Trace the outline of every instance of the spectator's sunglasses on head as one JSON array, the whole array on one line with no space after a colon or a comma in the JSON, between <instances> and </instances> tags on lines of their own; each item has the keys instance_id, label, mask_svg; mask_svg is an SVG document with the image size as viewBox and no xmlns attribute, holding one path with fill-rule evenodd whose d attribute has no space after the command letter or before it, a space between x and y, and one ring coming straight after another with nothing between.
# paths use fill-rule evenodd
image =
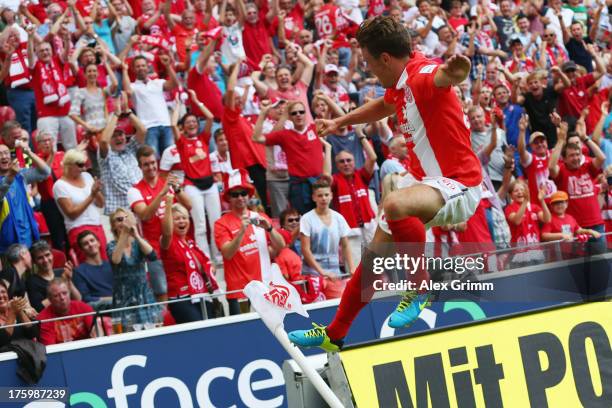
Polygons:
<instances>
[{"instance_id":1,"label":"spectator's sunglasses on head","mask_svg":"<svg viewBox=\"0 0 612 408\"><path fill-rule=\"evenodd\" d=\"M235 191L231 191L229 192L229 196L232 198L244 197L248 196L248 191L244 190L237 190Z\"/></svg>"},{"instance_id":2,"label":"spectator's sunglasses on head","mask_svg":"<svg viewBox=\"0 0 612 408\"><path fill-rule=\"evenodd\" d=\"M305 110L296 110L298 111L294 111L290 112L291 116L304 115L306 113Z\"/></svg>"},{"instance_id":3,"label":"spectator's sunglasses on head","mask_svg":"<svg viewBox=\"0 0 612 408\"><path fill-rule=\"evenodd\" d=\"M293 223L298 222L300 221L300 217L299 216L297 217L290 217L286 219L286 222L289 223Z\"/></svg>"}]
</instances>

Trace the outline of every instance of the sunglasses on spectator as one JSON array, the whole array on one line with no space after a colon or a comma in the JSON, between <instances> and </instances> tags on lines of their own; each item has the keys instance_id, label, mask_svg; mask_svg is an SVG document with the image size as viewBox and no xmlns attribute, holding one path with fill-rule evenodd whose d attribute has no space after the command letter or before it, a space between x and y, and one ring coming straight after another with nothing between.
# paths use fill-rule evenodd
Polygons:
<instances>
[{"instance_id":1,"label":"sunglasses on spectator","mask_svg":"<svg viewBox=\"0 0 612 408\"><path fill-rule=\"evenodd\" d=\"M248 196L248 192L246 191L240 190L242 191L233 191L229 192L230 197L235 198Z\"/></svg>"},{"instance_id":2,"label":"sunglasses on spectator","mask_svg":"<svg viewBox=\"0 0 612 408\"><path fill-rule=\"evenodd\" d=\"M289 223L298 222L300 221L300 218L299 217L296 217L292 218L287 218L287 222Z\"/></svg>"},{"instance_id":3,"label":"sunglasses on spectator","mask_svg":"<svg viewBox=\"0 0 612 408\"><path fill-rule=\"evenodd\" d=\"M340 163L351 163L353 160L349 158L345 159L338 159L337 162Z\"/></svg>"},{"instance_id":4,"label":"sunglasses on spectator","mask_svg":"<svg viewBox=\"0 0 612 408\"><path fill-rule=\"evenodd\" d=\"M290 113L291 115L292 116L303 115L305 114L305 110L302 110L298 111L294 111Z\"/></svg>"},{"instance_id":5,"label":"sunglasses on spectator","mask_svg":"<svg viewBox=\"0 0 612 408\"><path fill-rule=\"evenodd\" d=\"M543 38L550 38L555 36L554 32L553 34L543 34Z\"/></svg>"}]
</instances>

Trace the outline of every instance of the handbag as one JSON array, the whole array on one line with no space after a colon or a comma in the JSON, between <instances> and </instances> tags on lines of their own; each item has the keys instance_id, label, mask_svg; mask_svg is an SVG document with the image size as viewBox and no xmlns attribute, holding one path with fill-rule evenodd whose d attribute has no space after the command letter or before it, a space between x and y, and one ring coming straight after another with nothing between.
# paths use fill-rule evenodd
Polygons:
<instances>
[{"instance_id":1,"label":"handbag","mask_svg":"<svg viewBox=\"0 0 612 408\"><path fill-rule=\"evenodd\" d=\"M214 178L211 176L204 177L200 178L192 178L186 175L185 177L195 185L198 189L203 190L207 190L212 186L214 182Z\"/></svg>"}]
</instances>

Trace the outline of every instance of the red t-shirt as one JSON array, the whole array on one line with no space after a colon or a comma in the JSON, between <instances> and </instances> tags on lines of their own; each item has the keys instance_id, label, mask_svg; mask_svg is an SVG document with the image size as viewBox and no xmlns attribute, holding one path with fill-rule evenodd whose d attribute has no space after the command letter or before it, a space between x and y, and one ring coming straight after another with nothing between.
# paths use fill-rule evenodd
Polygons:
<instances>
[{"instance_id":1,"label":"red t-shirt","mask_svg":"<svg viewBox=\"0 0 612 408\"><path fill-rule=\"evenodd\" d=\"M37 184L40 195L43 201L54 200L53 190L53 186L56 180L60 179L63 175L63 167L62 163L64 156L64 151L56 151L53 160L51 164L51 170L52 174L48 178L41 182ZM38 155L46 161L47 157L48 156Z\"/></svg>"},{"instance_id":2,"label":"red t-shirt","mask_svg":"<svg viewBox=\"0 0 612 408\"><path fill-rule=\"evenodd\" d=\"M189 260L188 256L195 256L200 264L206 270L199 273L203 273L210 268L210 262L207 256L200 250L192 239L188 239L182 242L176 235L173 235L169 248L165 250L161 248L161 255L164 268L166 275L168 290L168 295L170 298L179 296L183 296L192 294L189 287L188 276L188 272L186 266L186 260ZM198 268L194 261L193 267ZM201 293L204 293L204 288Z\"/></svg>"},{"instance_id":3,"label":"red t-shirt","mask_svg":"<svg viewBox=\"0 0 612 408\"><path fill-rule=\"evenodd\" d=\"M461 27L463 31L462 27L468 24L468 20L466 18L462 17L450 17L448 18L448 22L457 32Z\"/></svg>"},{"instance_id":4,"label":"red t-shirt","mask_svg":"<svg viewBox=\"0 0 612 408\"><path fill-rule=\"evenodd\" d=\"M575 234L578 229L580 228L574 217L566 213L563 217L553 214L550 222L545 224L542 229L542 233L554 233Z\"/></svg>"},{"instance_id":5,"label":"red t-shirt","mask_svg":"<svg viewBox=\"0 0 612 408\"><path fill-rule=\"evenodd\" d=\"M210 133L203 132L195 138L188 138L183 136L177 140L176 145L185 175L193 179L201 178L205 177L212 176L212 172L208 146L210 138ZM184 184L192 185L192 182L185 178Z\"/></svg>"},{"instance_id":6,"label":"red t-shirt","mask_svg":"<svg viewBox=\"0 0 612 408\"><path fill-rule=\"evenodd\" d=\"M304 11L298 1L293 8L286 16L284 20L284 24L286 39L293 41L297 39L297 35L304 27ZM274 17L274 19L272 22L272 32L278 33L278 29L279 23L278 17Z\"/></svg>"},{"instance_id":7,"label":"red t-shirt","mask_svg":"<svg viewBox=\"0 0 612 408\"><path fill-rule=\"evenodd\" d=\"M188 38L194 38L194 41L192 45L192 50L197 49L197 45L195 42L195 36L199 29L195 28L191 30L187 30L180 24L176 24L173 28L172 32L173 36L174 34L177 53L180 61L185 61L187 49L185 43Z\"/></svg>"},{"instance_id":8,"label":"red t-shirt","mask_svg":"<svg viewBox=\"0 0 612 408\"><path fill-rule=\"evenodd\" d=\"M579 117L582 111L589 103L589 98L590 100L588 89L595 81L592 73L587 74L576 79L576 84L566 88L562 92L559 98L558 107L558 112L561 117L570 116Z\"/></svg>"},{"instance_id":9,"label":"red t-shirt","mask_svg":"<svg viewBox=\"0 0 612 408\"><path fill-rule=\"evenodd\" d=\"M384 97L385 103L395 105L399 131L405 136L408 145L411 164L411 173L419 179L423 177L446 177L457 181L468 187L478 186L482 181L481 165L471 147L470 134L460 102L451 87L439 88L433 83L439 64L425 58L417 52L408 62L404 71L395 86L386 90Z\"/></svg>"},{"instance_id":10,"label":"red t-shirt","mask_svg":"<svg viewBox=\"0 0 612 408\"><path fill-rule=\"evenodd\" d=\"M254 143L252 139L253 127L239 111L231 109L226 106L223 113L222 122L223 129L227 139L233 167L246 169L247 167L258 164L266 168L265 149L263 145Z\"/></svg>"},{"instance_id":11,"label":"red t-shirt","mask_svg":"<svg viewBox=\"0 0 612 408\"><path fill-rule=\"evenodd\" d=\"M243 289L251 280L262 280L260 252L268 251L267 245L262 245L258 242L255 230L255 226L249 224L244 235L239 248L231 259L223 259L225 277L228 291ZM217 247L220 248L228 242L232 240L237 236L242 224L241 220L237 215L232 212L228 212L215 222L214 229L214 237ZM225 297L232 299L246 297L241 293L229 294ZM264 213L258 213L259 216L271 221ZM269 234L264 231L266 235L266 240L269 241ZM256 213L251 212L250 217Z\"/></svg>"},{"instance_id":12,"label":"red t-shirt","mask_svg":"<svg viewBox=\"0 0 612 408\"><path fill-rule=\"evenodd\" d=\"M286 129L269 133L266 137L266 145L280 145L287 157L287 163L289 175L302 178L311 177L317 177L322 174L323 162L323 147L321 142L316 133L315 124L310 124L301 133L293 129L289 130Z\"/></svg>"},{"instance_id":13,"label":"red t-shirt","mask_svg":"<svg viewBox=\"0 0 612 408\"><path fill-rule=\"evenodd\" d=\"M529 164L524 168L527 178L531 202L534 204L539 204L538 197L539 189L542 184L547 185L546 194L546 198L550 197L551 194L557 190L553 181L549 179L550 175L548 166L551 153L549 149L543 158L531 153L529 154L531 158Z\"/></svg>"},{"instance_id":14,"label":"red t-shirt","mask_svg":"<svg viewBox=\"0 0 612 408\"><path fill-rule=\"evenodd\" d=\"M587 227L603 224L601 213L593 180L601 171L593 167L590 161L585 161L577 170L568 170L564 163L559 163L559 172L557 176L554 180L559 190L567 192L569 196L569 200L567 212L575 218L580 226Z\"/></svg>"},{"instance_id":15,"label":"red t-shirt","mask_svg":"<svg viewBox=\"0 0 612 408\"><path fill-rule=\"evenodd\" d=\"M35 93L35 99L38 118L53 116L68 116L70 109L70 103L65 103L62 107L56 102L46 104L43 102L44 96L42 89L41 73L43 64L39 59L32 70L30 71L32 76L32 87ZM56 61L60 71L60 75L64 74L63 67L64 65L59 58L60 57L55 56Z\"/></svg>"},{"instance_id":16,"label":"red t-shirt","mask_svg":"<svg viewBox=\"0 0 612 408\"><path fill-rule=\"evenodd\" d=\"M521 205L520 203L514 201L505 208L505 213L510 229L512 238L510 242L515 243L522 244L522 245L540 242L540 231L538 213L543 210L536 204L528 204L522 219L518 226L509 220L510 213L517 213Z\"/></svg>"},{"instance_id":17,"label":"red t-shirt","mask_svg":"<svg viewBox=\"0 0 612 408\"><path fill-rule=\"evenodd\" d=\"M266 97L270 99L274 98L281 99L288 101L298 101L302 102L303 106L305 107L307 118L306 117L308 123L314 122L312 115L310 111L310 104L307 96L309 84L304 84L300 79L296 84L287 90L283 91L270 88L268 90Z\"/></svg>"},{"instance_id":18,"label":"red t-shirt","mask_svg":"<svg viewBox=\"0 0 612 408\"><path fill-rule=\"evenodd\" d=\"M128 190L127 197L131 210L139 203L143 203L148 206L158 195L164 189L165 181L159 176L156 185L150 186L148 182L143 179L134 185ZM158 208L154 215L147 221L141 220L141 224L143 236L151 245L155 250L158 255L160 255L160 239L162 231L162 226L161 221L165 212L165 200L162 199Z\"/></svg>"},{"instance_id":19,"label":"red t-shirt","mask_svg":"<svg viewBox=\"0 0 612 408\"><path fill-rule=\"evenodd\" d=\"M219 24L215 18L211 16L210 17L210 18L207 25L204 21L207 13L194 10L196 24L197 28L201 31L207 31L219 26Z\"/></svg>"},{"instance_id":20,"label":"red t-shirt","mask_svg":"<svg viewBox=\"0 0 612 408\"><path fill-rule=\"evenodd\" d=\"M222 120L224 108L222 98L222 94L216 83L212 81L207 73L198 73L197 68L194 66L189 72L187 82L187 87L195 92L199 100L203 102L213 115L216 120ZM193 111L202 115L198 107L192 104L191 107Z\"/></svg>"},{"instance_id":21,"label":"red t-shirt","mask_svg":"<svg viewBox=\"0 0 612 408\"><path fill-rule=\"evenodd\" d=\"M245 22L243 30L243 45L247 58L255 63L259 63L265 54L272 54L272 51L269 39L271 35L269 28L265 22L265 15L262 16L260 11L260 16L258 21L255 25L248 22Z\"/></svg>"},{"instance_id":22,"label":"red t-shirt","mask_svg":"<svg viewBox=\"0 0 612 408\"><path fill-rule=\"evenodd\" d=\"M468 219L466 229L461 232L457 232L458 241L465 244L478 244L478 247L483 250L494 250L495 248L488 225L486 214L487 200L483 198L480 202L473 216ZM466 246L469 252L474 253L470 245Z\"/></svg>"},{"instance_id":23,"label":"red t-shirt","mask_svg":"<svg viewBox=\"0 0 612 408\"><path fill-rule=\"evenodd\" d=\"M147 15L141 15L138 19L138 28L141 35L149 35L161 37L166 37L170 34L168 26L164 16L162 15L158 18L154 24L153 24L147 29L144 25L151 17Z\"/></svg>"},{"instance_id":24,"label":"red t-shirt","mask_svg":"<svg viewBox=\"0 0 612 408\"><path fill-rule=\"evenodd\" d=\"M90 333L93 323L93 315L88 316L54 321L41 324L39 340L43 344L48 345L68 342L77 340L90 338ZM84 302L71 300L67 315L72 315L84 313L93 312L93 308ZM55 314L51 305L45 308L38 314L37 319L43 320L61 317Z\"/></svg>"}]
</instances>

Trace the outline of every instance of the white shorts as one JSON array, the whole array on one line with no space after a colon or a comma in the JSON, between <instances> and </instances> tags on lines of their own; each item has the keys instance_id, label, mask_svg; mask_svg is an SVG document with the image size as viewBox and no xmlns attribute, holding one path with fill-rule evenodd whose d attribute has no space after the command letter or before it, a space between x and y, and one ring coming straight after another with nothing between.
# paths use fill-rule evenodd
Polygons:
<instances>
[{"instance_id":1,"label":"white shorts","mask_svg":"<svg viewBox=\"0 0 612 408\"><path fill-rule=\"evenodd\" d=\"M443 177L426 177L419 181L408 173L398 181L398 189L406 188L416 184L423 184L434 188L440 192L445 200L445 204L431 220L424 225L428 229L434 226L441 226L449 224L456 224L467 221L474 213L481 199L482 193L481 185L473 187L466 187L462 184L454 180ZM378 225L386 234L392 234L384 216L384 210L379 214Z\"/></svg>"}]
</instances>

